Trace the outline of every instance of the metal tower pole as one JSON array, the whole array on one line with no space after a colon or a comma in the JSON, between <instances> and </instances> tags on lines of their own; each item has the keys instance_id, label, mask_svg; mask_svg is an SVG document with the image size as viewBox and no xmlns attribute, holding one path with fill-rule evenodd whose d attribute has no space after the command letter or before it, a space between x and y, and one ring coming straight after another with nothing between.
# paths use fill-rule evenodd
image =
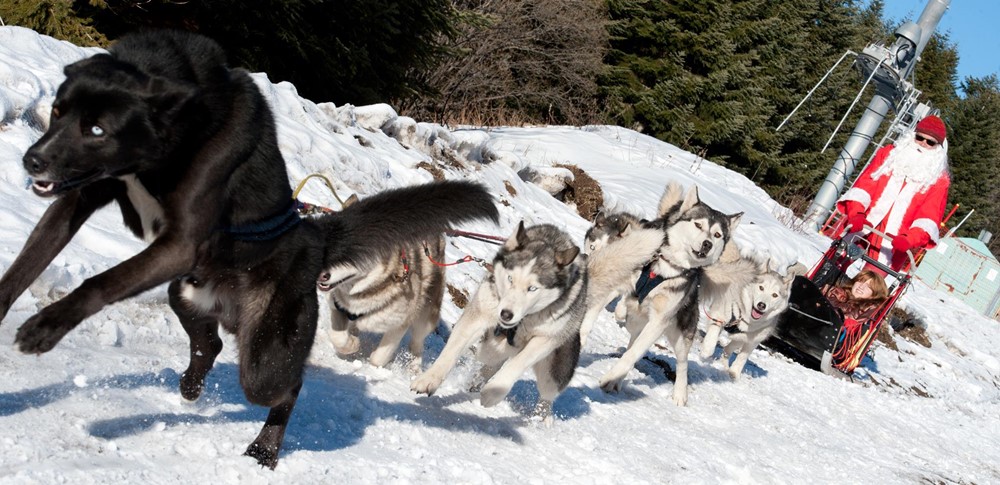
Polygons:
<instances>
[{"instance_id":1,"label":"metal tower pole","mask_svg":"<svg viewBox=\"0 0 1000 485\"><path fill-rule=\"evenodd\" d=\"M906 22L895 32L897 39L893 45L887 48L882 46L868 46L858 58L855 63L867 77L874 76L876 89L873 97L818 191L805 216L805 222L815 230L819 230L864 153L894 102L905 94L908 84L905 80L912 72L918 59L949 4L951 0L930 0L916 23Z\"/></svg>"}]
</instances>

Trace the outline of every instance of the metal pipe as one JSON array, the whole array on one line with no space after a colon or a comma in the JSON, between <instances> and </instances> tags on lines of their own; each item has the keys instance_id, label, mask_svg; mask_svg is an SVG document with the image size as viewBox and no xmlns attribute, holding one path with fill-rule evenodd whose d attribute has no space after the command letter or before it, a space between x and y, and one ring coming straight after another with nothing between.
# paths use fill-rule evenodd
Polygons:
<instances>
[{"instance_id":1,"label":"metal pipe","mask_svg":"<svg viewBox=\"0 0 1000 485\"><path fill-rule=\"evenodd\" d=\"M873 74L884 68L899 76L895 81L891 79L880 79L872 99L865 113L860 119L804 216L804 223L819 231L822 222L832 212L832 208L869 144L892 105L892 99L900 95L898 80L904 79L912 73L916 63L944 13L950 4L950 0L930 0L916 23L920 28L920 40L912 39L898 38L892 53L911 42L915 42L914 54L906 58L903 65L884 66L881 61L873 70Z\"/></svg>"},{"instance_id":2,"label":"metal pipe","mask_svg":"<svg viewBox=\"0 0 1000 485\"><path fill-rule=\"evenodd\" d=\"M848 49L841 57L826 73L788 115L776 129L775 131L780 131L780 130L814 92L827 78L846 57L851 54L858 55L854 52Z\"/></svg>"}]
</instances>

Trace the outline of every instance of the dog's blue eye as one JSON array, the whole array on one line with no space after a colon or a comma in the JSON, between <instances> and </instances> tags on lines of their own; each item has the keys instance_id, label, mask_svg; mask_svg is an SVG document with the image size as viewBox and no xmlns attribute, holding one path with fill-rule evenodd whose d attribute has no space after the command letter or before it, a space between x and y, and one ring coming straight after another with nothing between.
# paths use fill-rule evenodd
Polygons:
<instances>
[{"instance_id":1,"label":"dog's blue eye","mask_svg":"<svg viewBox=\"0 0 1000 485\"><path fill-rule=\"evenodd\" d=\"M535 286L529 286L528 289L529 292L533 292L538 290L539 289Z\"/></svg>"},{"instance_id":2,"label":"dog's blue eye","mask_svg":"<svg viewBox=\"0 0 1000 485\"><path fill-rule=\"evenodd\" d=\"M105 133L104 129L97 125L94 125L90 127L90 134L94 136L103 136Z\"/></svg>"},{"instance_id":3,"label":"dog's blue eye","mask_svg":"<svg viewBox=\"0 0 1000 485\"><path fill-rule=\"evenodd\" d=\"M508 282L512 283L512 276L508 275L509 276L507 278Z\"/></svg>"}]
</instances>

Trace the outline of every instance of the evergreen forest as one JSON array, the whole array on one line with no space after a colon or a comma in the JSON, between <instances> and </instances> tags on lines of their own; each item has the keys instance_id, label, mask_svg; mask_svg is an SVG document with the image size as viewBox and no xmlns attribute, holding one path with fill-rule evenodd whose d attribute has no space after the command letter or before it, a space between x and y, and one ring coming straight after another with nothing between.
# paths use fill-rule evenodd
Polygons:
<instances>
[{"instance_id":1,"label":"evergreen forest","mask_svg":"<svg viewBox=\"0 0 1000 485\"><path fill-rule=\"evenodd\" d=\"M272 82L293 82L301 96L316 102L361 105L388 102L402 115L447 125L612 124L635 129L697 154L747 176L779 202L802 214L830 169L870 94L850 114L826 151L821 152L864 82L848 62L836 69L780 131L776 129L823 75L848 51L859 52L870 43L891 44L896 26L883 21L882 0L322 0L263 0L249 3L227 0L0 0L0 23L18 25L83 46L108 46L124 33L145 28L178 28L209 35L226 49L231 64L267 74ZM1000 85L996 73L982 78L957 78L958 49L945 32L937 32L927 45L910 81L921 91L920 101L937 108L948 126L953 183L948 207L959 204L949 227L971 214L957 231L958 236L977 237L983 229L995 235L987 246L1000 257Z\"/></svg>"}]
</instances>

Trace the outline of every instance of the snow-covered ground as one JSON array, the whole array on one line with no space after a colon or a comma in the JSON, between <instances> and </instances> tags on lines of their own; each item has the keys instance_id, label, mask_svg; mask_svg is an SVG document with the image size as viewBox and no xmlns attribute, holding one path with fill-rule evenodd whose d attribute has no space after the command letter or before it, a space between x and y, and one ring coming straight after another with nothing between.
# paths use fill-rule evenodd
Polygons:
<instances>
[{"instance_id":1,"label":"snow-covered ground","mask_svg":"<svg viewBox=\"0 0 1000 485\"><path fill-rule=\"evenodd\" d=\"M879 344L851 384L802 367L779 354L754 352L741 380L732 382L718 361L701 361L693 351L688 407L671 403L672 384L658 366L644 360L627 376L625 392L608 396L595 385L628 340L608 312L597 322L572 383L555 403L556 425L548 430L529 417L537 396L532 375L525 375L504 403L486 410L466 388L477 367L467 355L432 398L409 391L410 374L400 360L385 369L338 358L321 327L276 471L266 470L241 454L259 430L268 410L247 404L239 387L233 341L229 337L200 401L186 404L177 391L179 373L187 366L187 338L167 304L163 287L106 308L72 331L53 351L38 357L22 355L11 346L17 328L40 308L144 247L126 232L113 207L99 212L18 301L0 325L0 475L1 483L296 483L629 484L654 483L1000 483L1000 326L950 297L916 281L901 302L926 322L930 349L897 337L898 352ZM526 168L545 174L561 173L556 164L577 165L601 184L607 208L651 216L667 181L698 185L703 200L725 212L746 212L735 236L744 254L781 263L815 263L829 240L785 227L794 217L748 179L658 140L619 127L449 128L398 117L389 106L335 106L302 100L289 83L272 84L263 73L254 76L278 117L280 141L293 185L314 172L329 176L341 197L430 181L429 163L450 178L472 179L488 185L500 204L502 223L463 226L470 231L507 237L519 221L559 224L581 242L589 223L537 185L523 181L517 173ZM49 202L26 191L21 155L40 134L64 65L94 52L14 27L1 27L0 46L0 270L6 271ZM461 310L447 296L439 332L429 337L425 367L436 357ZM448 283L470 295L486 273L480 265L469 263L448 268ZM497 247L467 238L449 239L448 258L491 258ZM337 208L337 202L321 182L311 181L299 198ZM653 348L659 359L674 363L670 351Z\"/></svg>"}]
</instances>

